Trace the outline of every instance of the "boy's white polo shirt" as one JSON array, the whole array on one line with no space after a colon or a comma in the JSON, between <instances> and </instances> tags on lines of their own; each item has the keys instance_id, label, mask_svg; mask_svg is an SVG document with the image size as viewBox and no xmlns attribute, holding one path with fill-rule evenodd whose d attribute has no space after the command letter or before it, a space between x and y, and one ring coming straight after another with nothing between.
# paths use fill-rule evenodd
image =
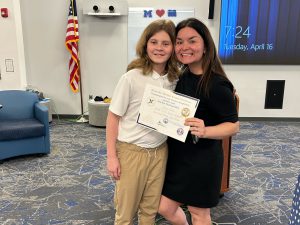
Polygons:
<instances>
[{"instance_id":1,"label":"boy's white polo shirt","mask_svg":"<svg viewBox=\"0 0 300 225\"><path fill-rule=\"evenodd\" d=\"M141 103L146 84L150 84L172 90L174 90L176 85L177 81L171 82L168 80L167 75L161 76L157 73L154 70L152 74L147 75L143 75L141 69L133 69L124 74L120 79L115 89L109 109L113 113L121 117L119 122L118 139L120 141L135 144L141 147L148 148L153 148L158 146L162 144L167 138L167 136L159 133L150 129L146 128L136 123Z\"/></svg>"}]
</instances>

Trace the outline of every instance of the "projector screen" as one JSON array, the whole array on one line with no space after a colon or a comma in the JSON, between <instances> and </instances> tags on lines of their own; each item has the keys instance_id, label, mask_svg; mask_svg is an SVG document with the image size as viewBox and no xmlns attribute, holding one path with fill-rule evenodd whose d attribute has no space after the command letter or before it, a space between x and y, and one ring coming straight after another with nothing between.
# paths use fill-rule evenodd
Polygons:
<instances>
[{"instance_id":1,"label":"projector screen","mask_svg":"<svg viewBox=\"0 0 300 225\"><path fill-rule=\"evenodd\" d=\"M219 48L218 52L221 60L224 64L263 64L300 65L300 0L222 0L221 7L220 36L219 34Z\"/></svg>"}]
</instances>

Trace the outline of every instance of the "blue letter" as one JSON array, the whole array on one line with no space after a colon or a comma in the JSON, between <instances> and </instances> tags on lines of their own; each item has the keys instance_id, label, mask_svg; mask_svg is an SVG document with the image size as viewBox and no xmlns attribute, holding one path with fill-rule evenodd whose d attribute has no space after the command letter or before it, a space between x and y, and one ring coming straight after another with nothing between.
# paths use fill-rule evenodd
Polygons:
<instances>
[{"instance_id":1,"label":"blue letter","mask_svg":"<svg viewBox=\"0 0 300 225\"><path fill-rule=\"evenodd\" d=\"M177 15L177 14L176 10L170 10L172 9L168 10L168 17L176 17Z\"/></svg>"},{"instance_id":2,"label":"blue letter","mask_svg":"<svg viewBox=\"0 0 300 225\"><path fill-rule=\"evenodd\" d=\"M145 18L148 17L152 18L152 10L147 10L149 11L145 10L144 11L144 16Z\"/></svg>"}]
</instances>

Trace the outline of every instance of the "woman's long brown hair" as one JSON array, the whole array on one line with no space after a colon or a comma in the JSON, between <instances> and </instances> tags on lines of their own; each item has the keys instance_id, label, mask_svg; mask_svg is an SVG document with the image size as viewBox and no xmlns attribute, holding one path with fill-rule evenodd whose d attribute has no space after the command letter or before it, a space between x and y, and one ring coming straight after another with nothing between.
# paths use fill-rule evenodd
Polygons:
<instances>
[{"instance_id":1,"label":"woman's long brown hair","mask_svg":"<svg viewBox=\"0 0 300 225\"><path fill-rule=\"evenodd\" d=\"M208 96L209 92L209 82L213 74L218 74L225 77L228 81L228 79L222 66L222 64L217 54L215 45L209 30L208 29L204 23L199 20L195 18L190 18L180 22L176 27L176 37L180 30L186 27L189 27L193 29L203 38L206 51L202 58L202 64L203 74L201 79L199 83L198 89L202 91L204 94ZM187 68L187 64L182 67Z\"/></svg>"}]
</instances>

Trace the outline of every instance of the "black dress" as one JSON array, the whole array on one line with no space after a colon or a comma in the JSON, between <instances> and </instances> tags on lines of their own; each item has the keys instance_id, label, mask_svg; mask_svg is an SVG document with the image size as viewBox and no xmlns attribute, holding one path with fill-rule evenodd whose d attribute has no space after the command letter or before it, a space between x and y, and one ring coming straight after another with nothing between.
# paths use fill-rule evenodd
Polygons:
<instances>
[{"instance_id":1,"label":"black dress","mask_svg":"<svg viewBox=\"0 0 300 225\"><path fill-rule=\"evenodd\" d=\"M223 163L223 156L221 140L203 139L199 139L198 143L194 145L190 132L184 143L168 137L169 153L165 181L162 194L167 197L181 203L192 206L203 208L210 208L216 206L219 200ZM238 121L238 117L233 95L233 85L223 77L219 75L212 76L209 91L209 98L202 93L196 94L197 86L199 80L201 76L193 74L187 70L183 75L178 82L175 91L187 95L201 99L196 112L195 117L203 119L206 126L211 126L219 124L223 122L234 122Z\"/></svg>"}]
</instances>

